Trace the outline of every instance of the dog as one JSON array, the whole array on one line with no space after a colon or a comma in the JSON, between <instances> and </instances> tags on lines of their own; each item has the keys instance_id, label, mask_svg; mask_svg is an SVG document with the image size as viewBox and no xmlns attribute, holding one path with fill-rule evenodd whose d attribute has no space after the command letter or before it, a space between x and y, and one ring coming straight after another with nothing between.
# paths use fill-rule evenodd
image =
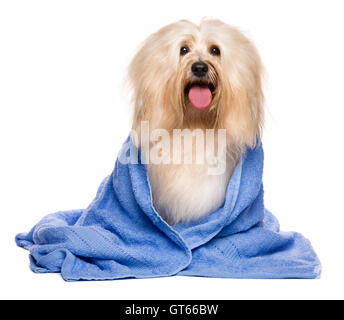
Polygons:
<instances>
[{"instance_id":1,"label":"dog","mask_svg":"<svg viewBox=\"0 0 344 320\"><path fill-rule=\"evenodd\" d=\"M194 147L194 140L192 150L179 149L185 159L192 159L187 163L170 163L172 156L169 149L161 154L162 163L146 163L154 208L168 224L187 223L203 218L221 206L224 201L227 187L236 165L247 148L252 148L260 143L264 117L264 97L262 88L263 68L258 52L253 43L239 30L220 21L205 19L199 25L183 20L167 25L147 38L138 50L129 66L128 77L133 93L132 97L134 109L132 129L137 135L136 143L139 148L147 144L152 151L157 142L142 134L142 122L149 122L149 133L159 128L171 134L176 130L197 130L206 134L207 130L215 130L214 137L218 144L225 143L225 170L220 174L208 174L209 162L199 163L194 159L198 156L202 157ZM219 130L225 130L225 135L219 136ZM171 135L170 145L174 144Z\"/></svg>"}]
</instances>

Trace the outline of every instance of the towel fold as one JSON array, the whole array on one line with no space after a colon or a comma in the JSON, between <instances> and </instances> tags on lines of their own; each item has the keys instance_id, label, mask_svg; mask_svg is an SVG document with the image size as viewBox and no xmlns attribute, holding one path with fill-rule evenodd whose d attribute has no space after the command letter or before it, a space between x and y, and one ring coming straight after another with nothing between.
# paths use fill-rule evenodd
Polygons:
<instances>
[{"instance_id":1,"label":"towel fold","mask_svg":"<svg viewBox=\"0 0 344 320\"><path fill-rule=\"evenodd\" d=\"M238 163L227 188L225 200L222 206L202 219L191 223L171 226L165 223L153 207L150 187L145 165L139 160L138 164L129 163L125 164L117 160L112 174L103 180L99 188L96 197L87 209L58 212L45 217L27 233L21 233L16 236L16 244L30 251L30 267L36 273L60 272L63 278L68 281L159 277L176 275L233 278L319 278L321 269L320 263L309 241L298 233L280 231L277 219L264 208L262 176L263 168L263 151L262 146L247 150ZM132 142L128 138L126 145ZM136 147L131 145L132 151Z\"/></svg>"}]
</instances>

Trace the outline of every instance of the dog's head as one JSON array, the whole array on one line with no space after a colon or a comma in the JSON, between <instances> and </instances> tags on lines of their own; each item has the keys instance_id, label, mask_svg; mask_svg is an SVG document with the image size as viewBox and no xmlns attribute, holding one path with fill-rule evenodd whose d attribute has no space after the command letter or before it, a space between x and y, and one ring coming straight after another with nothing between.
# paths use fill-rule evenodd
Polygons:
<instances>
[{"instance_id":1,"label":"dog's head","mask_svg":"<svg viewBox=\"0 0 344 320\"><path fill-rule=\"evenodd\" d=\"M263 118L263 97L261 80L262 68L259 56L253 44L238 30L217 20L203 20L199 26L184 20L166 26L150 36L143 44L132 61L129 70L129 77L134 93L134 120L133 129L139 132L139 128L141 120L149 120L152 128L163 128L168 130L176 128L224 128L234 143L240 145L253 146L260 135Z\"/></svg>"}]
</instances>

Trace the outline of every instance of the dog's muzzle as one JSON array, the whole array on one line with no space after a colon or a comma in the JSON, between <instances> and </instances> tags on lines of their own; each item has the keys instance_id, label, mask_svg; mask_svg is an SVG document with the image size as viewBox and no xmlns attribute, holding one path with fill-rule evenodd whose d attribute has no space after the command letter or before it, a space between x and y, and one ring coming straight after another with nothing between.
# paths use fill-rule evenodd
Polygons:
<instances>
[{"instance_id":1,"label":"dog's muzzle","mask_svg":"<svg viewBox=\"0 0 344 320\"><path fill-rule=\"evenodd\" d=\"M203 110L210 106L213 98L213 94L215 89L215 85L210 81L209 76L209 66L205 62L201 61L197 61L192 64L191 67L192 78L191 79L185 88L185 92L192 106L199 110Z\"/></svg>"}]
</instances>

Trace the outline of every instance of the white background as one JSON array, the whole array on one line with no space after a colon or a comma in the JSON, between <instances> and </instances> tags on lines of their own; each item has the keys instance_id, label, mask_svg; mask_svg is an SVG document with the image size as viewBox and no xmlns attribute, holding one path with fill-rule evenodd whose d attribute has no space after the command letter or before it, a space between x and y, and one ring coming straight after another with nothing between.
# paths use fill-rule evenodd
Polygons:
<instances>
[{"instance_id":1,"label":"white background","mask_svg":"<svg viewBox=\"0 0 344 320\"><path fill-rule=\"evenodd\" d=\"M344 81L344 1L266 1L192 0L154 1L17 1L0 1L0 218L0 298L38 298L161 299L275 299L343 298L344 244L343 173ZM323 271L321 280L238 280L177 277L157 279L67 283L57 274L36 275L28 269L28 252L14 246L15 233L27 231L46 214L60 210L86 207L94 196L100 182L112 170L117 153L130 128L130 108L123 83L127 65L140 42L163 25L184 18L198 23L203 16L218 18L241 28L249 34L259 49L268 74L266 85L267 117L263 140L265 148L265 204L279 219L282 229L302 232L311 241L322 263Z\"/></svg>"}]
</instances>

